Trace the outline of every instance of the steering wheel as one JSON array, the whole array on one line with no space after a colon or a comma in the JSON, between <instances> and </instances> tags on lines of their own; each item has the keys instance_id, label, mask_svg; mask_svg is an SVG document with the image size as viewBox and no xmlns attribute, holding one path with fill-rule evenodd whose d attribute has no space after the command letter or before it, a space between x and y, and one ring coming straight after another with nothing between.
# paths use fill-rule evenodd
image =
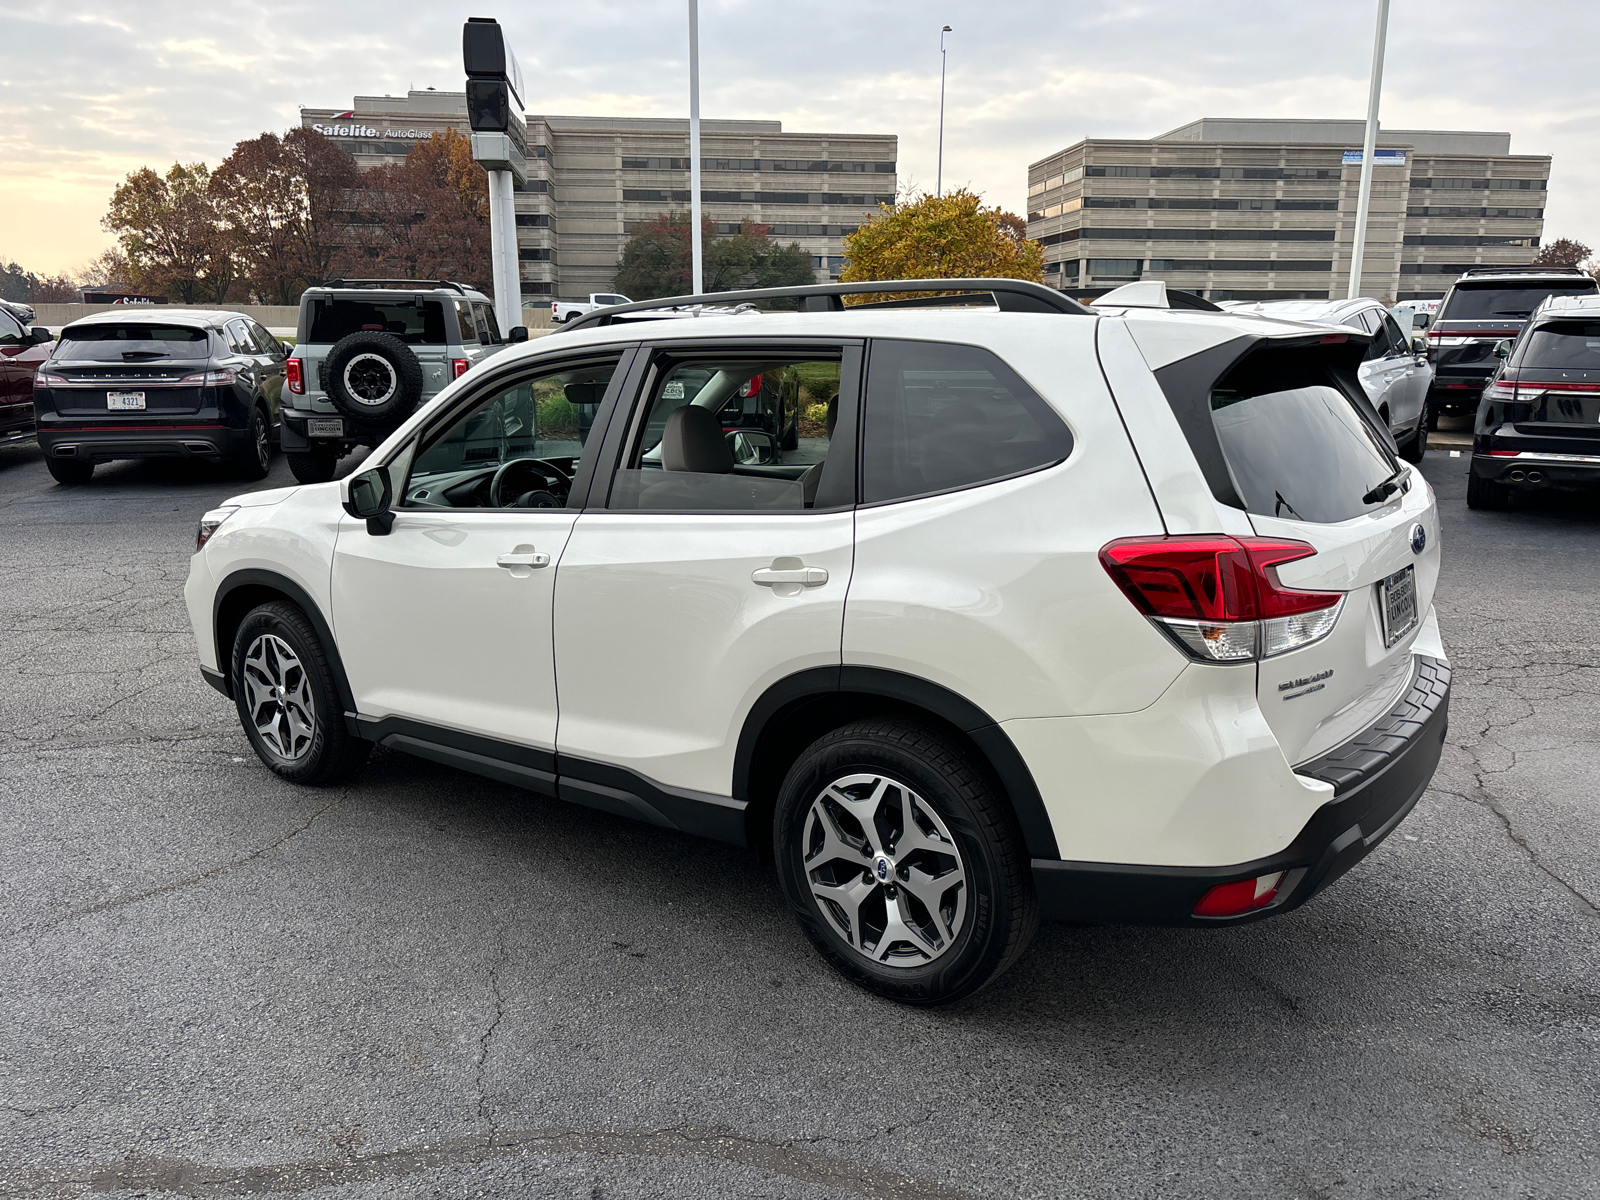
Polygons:
<instances>
[{"instance_id":1,"label":"steering wheel","mask_svg":"<svg viewBox=\"0 0 1600 1200\"><path fill-rule=\"evenodd\" d=\"M549 461L537 458L516 458L499 465L490 482L489 495L490 506L496 508L526 507L535 508L553 508L563 506L572 481L561 469Z\"/></svg>"}]
</instances>

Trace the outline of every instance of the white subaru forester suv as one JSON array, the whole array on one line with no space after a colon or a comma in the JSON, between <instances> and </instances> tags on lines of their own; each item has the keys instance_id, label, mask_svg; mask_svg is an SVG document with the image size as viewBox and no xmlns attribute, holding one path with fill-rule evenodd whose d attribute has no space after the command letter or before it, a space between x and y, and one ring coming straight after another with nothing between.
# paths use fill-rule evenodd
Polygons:
<instances>
[{"instance_id":1,"label":"white subaru forester suv","mask_svg":"<svg viewBox=\"0 0 1600 1200\"><path fill-rule=\"evenodd\" d=\"M1414 806L1439 762L1450 678L1431 603L1439 571L1439 524L1431 487L1405 462L1360 387L1363 335L1213 309L1080 305L1043 286L1008 280L810 286L704 298L719 305L777 300L799 310L661 320L664 301L606 309L469 373L416 413L346 480L244 495L204 516L185 592L206 680L232 698L260 759L286 780L321 785L355 768L375 743L610 812L771 853L794 912L821 954L852 980L894 999L928 1005L969 995L1017 959L1040 919L1221 927L1292 910L1364 857ZM844 295L937 290L952 296L847 305Z\"/></svg>"}]
</instances>

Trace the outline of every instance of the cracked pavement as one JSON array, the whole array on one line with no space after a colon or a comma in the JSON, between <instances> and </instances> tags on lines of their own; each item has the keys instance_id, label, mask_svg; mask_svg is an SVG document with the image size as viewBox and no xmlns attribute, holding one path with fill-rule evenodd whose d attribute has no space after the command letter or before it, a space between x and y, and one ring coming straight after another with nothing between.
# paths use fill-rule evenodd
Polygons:
<instances>
[{"instance_id":1,"label":"cracked pavement","mask_svg":"<svg viewBox=\"0 0 1600 1200\"><path fill-rule=\"evenodd\" d=\"M227 703L199 681L180 593L196 516L240 486L189 464L113 464L84 489L56 488L33 448L0 448L6 579L0 610L0 1196L590 1197L1265 1197L1600 1196L1600 503L1557 500L1498 515L1464 508L1464 459L1428 456L1446 530L1438 613L1455 668L1450 739L1435 785L1386 844L1321 897L1280 919L1231 930L1045 927L1018 968L971 1002L935 1013L903 1009L856 991L825 970L784 910L771 872L745 853L548 800L386 751L341 789L311 792L279 782L256 762ZM288 481L280 458L264 487Z\"/></svg>"}]
</instances>

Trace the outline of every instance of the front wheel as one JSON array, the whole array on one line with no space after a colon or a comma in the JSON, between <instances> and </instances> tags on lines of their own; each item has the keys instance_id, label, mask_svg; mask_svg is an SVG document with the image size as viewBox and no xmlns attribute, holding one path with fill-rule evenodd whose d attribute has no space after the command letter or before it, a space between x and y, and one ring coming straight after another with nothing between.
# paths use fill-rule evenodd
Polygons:
<instances>
[{"instance_id":1,"label":"front wheel","mask_svg":"<svg viewBox=\"0 0 1600 1200\"><path fill-rule=\"evenodd\" d=\"M1015 817L986 770L933 727L902 721L864 720L833 731L810 746L792 766L779 793L774 822L775 855L784 891L805 932L824 957L847 978L887 998L922 1006L951 1002L972 994L1012 965L1029 943L1039 920L1028 858Z\"/></svg>"},{"instance_id":2,"label":"front wheel","mask_svg":"<svg viewBox=\"0 0 1600 1200\"><path fill-rule=\"evenodd\" d=\"M334 782L363 762L371 748L368 742L351 736L345 728L341 703L327 655L314 629L299 608L284 602L269 602L250 611L239 626L232 647L231 683L242 726L257 755L272 771L292 782L313 786Z\"/></svg>"},{"instance_id":3,"label":"front wheel","mask_svg":"<svg viewBox=\"0 0 1600 1200\"><path fill-rule=\"evenodd\" d=\"M233 464L235 472L242 480L257 480L263 478L269 473L271 456L270 429L266 414L259 406L252 410L247 441L234 453Z\"/></svg>"},{"instance_id":4,"label":"front wheel","mask_svg":"<svg viewBox=\"0 0 1600 1200\"><path fill-rule=\"evenodd\" d=\"M1412 438L1404 445L1400 447L1400 456L1408 462L1419 464L1423 461L1427 450L1431 416L1431 403L1425 401L1419 417L1417 428Z\"/></svg>"}]
</instances>

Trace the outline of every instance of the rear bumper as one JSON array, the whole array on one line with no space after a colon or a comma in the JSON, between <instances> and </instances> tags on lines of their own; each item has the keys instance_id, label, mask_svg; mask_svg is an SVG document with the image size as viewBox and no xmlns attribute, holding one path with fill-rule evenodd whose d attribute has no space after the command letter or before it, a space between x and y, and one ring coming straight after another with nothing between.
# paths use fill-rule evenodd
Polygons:
<instances>
[{"instance_id":1,"label":"rear bumper","mask_svg":"<svg viewBox=\"0 0 1600 1200\"><path fill-rule=\"evenodd\" d=\"M92 426L77 428L54 426L40 428L37 440L47 456L92 461L169 457L217 459L229 456L252 441L249 429L235 430L218 423L170 424L116 427Z\"/></svg>"},{"instance_id":2,"label":"rear bumper","mask_svg":"<svg viewBox=\"0 0 1600 1200\"><path fill-rule=\"evenodd\" d=\"M1568 452L1521 451L1515 457L1474 454L1471 463L1471 473L1478 478L1516 488L1536 490L1545 489L1580 491L1600 487L1600 448L1585 447L1590 453Z\"/></svg>"},{"instance_id":3,"label":"rear bumper","mask_svg":"<svg viewBox=\"0 0 1600 1200\"><path fill-rule=\"evenodd\" d=\"M1428 785L1439 762L1448 721L1450 668L1444 660L1419 655L1411 684L1402 698L1387 714L1353 739L1295 770L1334 787L1334 799L1321 806L1287 848L1267 857L1226 867L1180 867L1032 860L1033 876L1043 915L1048 919L1115 924L1207 926L1255 921L1298 907L1342 875L1377 846L1410 811ZM1277 904L1230 919L1193 917L1194 906L1211 887L1281 871L1287 874Z\"/></svg>"}]
</instances>

